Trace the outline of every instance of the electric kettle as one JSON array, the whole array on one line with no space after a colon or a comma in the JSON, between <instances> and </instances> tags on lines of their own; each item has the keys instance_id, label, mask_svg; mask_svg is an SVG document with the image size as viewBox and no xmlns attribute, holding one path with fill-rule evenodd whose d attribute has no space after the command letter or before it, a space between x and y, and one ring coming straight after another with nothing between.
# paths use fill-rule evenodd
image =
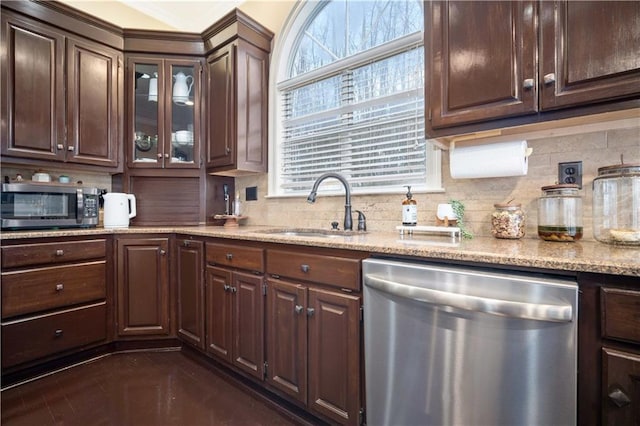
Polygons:
<instances>
[{"instance_id":1,"label":"electric kettle","mask_svg":"<svg viewBox=\"0 0 640 426\"><path fill-rule=\"evenodd\" d=\"M104 228L129 228L129 219L136 216L136 199L133 194L119 193L107 193L103 195L104 203Z\"/></svg>"}]
</instances>

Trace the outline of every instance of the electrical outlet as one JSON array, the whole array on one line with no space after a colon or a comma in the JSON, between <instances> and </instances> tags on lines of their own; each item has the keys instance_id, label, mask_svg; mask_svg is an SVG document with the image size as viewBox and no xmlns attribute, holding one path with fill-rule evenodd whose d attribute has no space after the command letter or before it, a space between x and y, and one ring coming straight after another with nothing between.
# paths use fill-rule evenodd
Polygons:
<instances>
[{"instance_id":1,"label":"electrical outlet","mask_svg":"<svg viewBox=\"0 0 640 426\"><path fill-rule=\"evenodd\" d=\"M558 184L577 184L581 190L582 186L582 161L575 161L573 162L568 162L558 163Z\"/></svg>"}]
</instances>

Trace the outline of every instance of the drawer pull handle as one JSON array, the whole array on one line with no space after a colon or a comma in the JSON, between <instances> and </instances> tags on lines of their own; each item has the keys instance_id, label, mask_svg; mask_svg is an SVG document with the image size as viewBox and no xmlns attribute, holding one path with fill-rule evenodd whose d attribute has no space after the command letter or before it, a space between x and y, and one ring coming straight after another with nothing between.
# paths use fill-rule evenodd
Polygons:
<instances>
[{"instance_id":1,"label":"drawer pull handle","mask_svg":"<svg viewBox=\"0 0 640 426\"><path fill-rule=\"evenodd\" d=\"M300 314L302 313L304 309L303 306L299 305L295 305L295 312L296 314Z\"/></svg>"},{"instance_id":2,"label":"drawer pull handle","mask_svg":"<svg viewBox=\"0 0 640 426\"><path fill-rule=\"evenodd\" d=\"M227 253L226 255L226 259L229 261L231 261L233 258L233 254L231 253Z\"/></svg>"},{"instance_id":3,"label":"drawer pull handle","mask_svg":"<svg viewBox=\"0 0 640 426\"><path fill-rule=\"evenodd\" d=\"M608 394L609 397L616 406L620 408L624 407L630 404L631 402L630 398L620 389L616 388Z\"/></svg>"},{"instance_id":4,"label":"drawer pull handle","mask_svg":"<svg viewBox=\"0 0 640 426\"><path fill-rule=\"evenodd\" d=\"M523 88L525 89L529 89L533 88L534 84L534 79L530 78L526 79L525 79L523 83Z\"/></svg>"},{"instance_id":5,"label":"drawer pull handle","mask_svg":"<svg viewBox=\"0 0 640 426\"><path fill-rule=\"evenodd\" d=\"M60 283L56 285L55 290L58 292L62 291L64 289L64 285L61 283Z\"/></svg>"},{"instance_id":6,"label":"drawer pull handle","mask_svg":"<svg viewBox=\"0 0 640 426\"><path fill-rule=\"evenodd\" d=\"M63 256L64 254L64 250L60 249L58 249L57 251L56 249L55 255L58 256Z\"/></svg>"},{"instance_id":7,"label":"drawer pull handle","mask_svg":"<svg viewBox=\"0 0 640 426\"><path fill-rule=\"evenodd\" d=\"M61 329L56 329L54 333L55 337L61 337L63 334L63 330Z\"/></svg>"},{"instance_id":8,"label":"drawer pull handle","mask_svg":"<svg viewBox=\"0 0 640 426\"><path fill-rule=\"evenodd\" d=\"M307 308L307 316L309 316L310 317L314 315L315 311L315 309L313 308Z\"/></svg>"},{"instance_id":9,"label":"drawer pull handle","mask_svg":"<svg viewBox=\"0 0 640 426\"><path fill-rule=\"evenodd\" d=\"M190 244L188 240L186 240L183 242L183 246L185 247L189 247Z\"/></svg>"},{"instance_id":10,"label":"drawer pull handle","mask_svg":"<svg viewBox=\"0 0 640 426\"><path fill-rule=\"evenodd\" d=\"M303 273L308 273L310 269L309 265L305 264L302 264L300 268Z\"/></svg>"},{"instance_id":11,"label":"drawer pull handle","mask_svg":"<svg viewBox=\"0 0 640 426\"><path fill-rule=\"evenodd\" d=\"M231 287L231 292L233 293L237 293L237 287Z\"/></svg>"},{"instance_id":12,"label":"drawer pull handle","mask_svg":"<svg viewBox=\"0 0 640 426\"><path fill-rule=\"evenodd\" d=\"M543 80L545 85L549 85L555 83L556 79L556 78L554 73L550 73L545 75L544 74Z\"/></svg>"}]
</instances>

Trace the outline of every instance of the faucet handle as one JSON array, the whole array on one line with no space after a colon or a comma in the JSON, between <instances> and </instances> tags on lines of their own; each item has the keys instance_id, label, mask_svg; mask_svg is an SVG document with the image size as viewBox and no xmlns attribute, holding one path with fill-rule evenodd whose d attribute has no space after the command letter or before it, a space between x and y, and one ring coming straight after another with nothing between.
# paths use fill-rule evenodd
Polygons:
<instances>
[{"instance_id":1,"label":"faucet handle","mask_svg":"<svg viewBox=\"0 0 640 426\"><path fill-rule=\"evenodd\" d=\"M364 214L360 211L359 210L355 210L356 213L358 213L358 223L357 230L360 231L366 231L366 218Z\"/></svg>"},{"instance_id":2,"label":"faucet handle","mask_svg":"<svg viewBox=\"0 0 640 426\"><path fill-rule=\"evenodd\" d=\"M339 223L340 222L335 221L331 222L332 230L338 230Z\"/></svg>"}]
</instances>

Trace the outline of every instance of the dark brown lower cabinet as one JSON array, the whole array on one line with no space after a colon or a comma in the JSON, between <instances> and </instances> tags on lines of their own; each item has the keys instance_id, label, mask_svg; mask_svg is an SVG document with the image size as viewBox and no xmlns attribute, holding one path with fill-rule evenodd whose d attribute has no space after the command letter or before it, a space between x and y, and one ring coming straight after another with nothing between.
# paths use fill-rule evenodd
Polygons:
<instances>
[{"instance_id":1,"label":"dark brown lower cabinet","mask_svg":"<svg viewBox=\"0 0 640 426\"><path fill-rule=\"evenodd\" d=\"M204 243L200 241L195 241L188 238L177 238L174 252L176 260L175 264L177 283L177 337L203 350L205 339L204 331Z\"/></svg>"},{"instance_id":2,"label":"dark brown lower cabinet","mask_svg":"<svg viewBox=\"0 0 640 426\"><path fill-rule=\"evenodd\" d=\"M206 326L206 351L211 354L233 365L242 371L261 380L264 374L264 311L263 276L211 266L206 267L206 288L205 292L206 308L205 320Z\"/></svg>"},{"instance_id":3,"label":"dark brown lower cabinet","mask_svg":"<svg viewBox=\"0 0 640 426\"><path fill-rule=\"evenodd\" d=\"M587 273L579 273L578 278L580 289L579 303L578 403L578 425L640 425L640 278L636 277Z\"/></svg>"},{"instance_id":4,"label":"dark brown lower cabinet","mask_svg":"<svg viewBox=\"0 0 640 426\"><path fill-rule=\"evenodd\" d=\"M117 315L117 331L119 336L153 336L158 337L170 335L169 259L169 238L125 238L121 237L116 239L117 251L117 293L116 297Z\"/></svg>"},{"instance_id":5,"label":"dark brown lower cabinet","mask_svg":"<svg viewBox=\"0 0 640 426\"><path fill-rule=\"evenodd\" d=\"M360 296L309 287L305 285L269 278L267 288L267 381L270 385L303 403L310 409L340 424L358 424L360 405Z\"/></svg>"}]
</instances>

